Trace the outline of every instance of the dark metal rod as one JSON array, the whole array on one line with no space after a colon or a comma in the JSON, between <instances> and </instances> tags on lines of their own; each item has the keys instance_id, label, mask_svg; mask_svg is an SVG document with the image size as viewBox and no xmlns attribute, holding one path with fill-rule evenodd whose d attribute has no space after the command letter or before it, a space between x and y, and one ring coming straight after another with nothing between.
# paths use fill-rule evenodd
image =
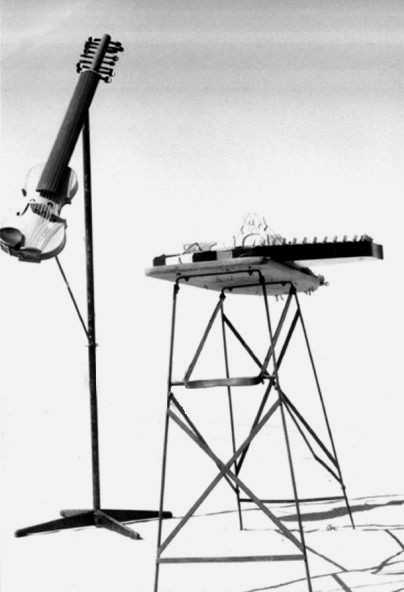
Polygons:
<instances>
[{"instance_id":1,"label":"dark metal rod","mask_svg":"<svg viewBox=\"0 0 404 592\"><path fill-rule=\"evenodd\" d=\"M289 561L302 560L304 555L298 555L274 555L240 556L205 557L171 557L161 558L157 561L160 563L172 564L185 563L237 563L251 562L272 561Z\"/></svg>"},{"instance_id":2,"label":"dark metal rod","mask_svg":"<svg viewBox=\"0 0 404 592\"><path fill-rule=\"evenodd\" d=\"M86 256L87 299L88 333L88 351L91 430L92 468L93 496L93 504L94 510L99 510L101 506L100 497L99 441L98 432L98 419L97 396L96 373L96 348L95 315L94 273L93 258L92 206L91 177L90 138L90 129L89 114L87 110L84 122L82 134L83 156L84 195L85 215L85 234Z\"/></svg>"},{"instance_id":3,"label":"dark metal rod","mask_svg":"<svg viewBox=\"0 0 404 592\"><path fill-rule=\"evenodd\" d=\"M244 449L264 426L279 406L279 399L272 406L259 423L254 430L247 438L217 475L184 516L159 547L159 556L162 552L185 524L192 516L207 497L220 481L223 477L227 469L233 465L235 461Z\"/></svg>"},{"instance_id":4,"label":"dark metal rod","mask_svg":"<svg viewBox=\"0 0 404 592\"><path fill-rule=\"evenodd\" d=\"M308 439L306 434L304 432L302 426L298 422L296 418L291 409L287 406L284 400L285 407L296 427L306 444L312 454L313 458L320 464L340 483L341 483L339 476L329 467L327 463L316 454Z\"/></svg>"},{"instance_id":5,"label":"dark metal rod","mask_svg":"<svg viewBox=\"0 0 404 592\"><path fill-rule=\"evenodd\" d=\"M305 551L302 544L294 534L284 526L280 519L275 516L261 501L243 482L243 481L232 472L228 463L224 464L224 462L219 459L208 445L202 443L193 433L175 414L171 414L172 419L179 425L197 445L201 447L212 460L219 466L221 471L219 475L221 479L225 473L234 480L234 481L244 493L250 497L253 501L262 511L278 528L283 535L291 541L303 552ZM211 489L209 488L205 490L206 497L210 493Z\"/></svg>"},{"instance_id":6,"label":"dark metal rod","mask_svg":"<svg viewBox=\"0 0 404 592\"><path fill-rule=\"evenodd\" d=\"M284 307L276 329L273 337L273 341L271 341L269 349L266 357L263 364L263 369L266 369L268 365L270 360L274 355L274 350L287 315L290 305L292 297L292 293L290 292ZM265 292L265 298L266 296L266 290Z\"/></svg>"},{"instance_id":7,"label":"dark metal rod","mask_svg":"<svg viewBox=\"0 0 404 592\"><path fill-rule=\"evenodd\" d=\"M273 343L273 336L268 302L265 283L262 277L262 288L264 303L270 341L272 345L273 354L272 358L273 362L275 382L275 387L278 393L278 399L280 404L281 416L289 464L291 478L296 510L298 521L301 540L302 551L304 556L306 575L309 592L312 592L311 579L303 526L299 503L297 486L290 443L285 415L284 404L282 397L282 393L279 382L279 375L277 361L274 344Z\"/></svg>"},{"instance_id":8,"label":"dark metal rod","mask_svg":"<svg viewBox=\"0 0 404 592\"><path fill-rule=\"evenodd\" d=\"M241 344L246 350L250 356L254 361L259 368L262 369L262 364L261 362L248 345L226 315L223 312L223 319L225 323L229 328Z\"/></svg>"},{"instance_id":9,"label":"dark metal rod","mask_svg":"<svg viewBox=\"0 0 404 592\"><path fill-rule=\"evenodd\" d=\"M355 528L353 517L346 491L346 488L343 479L342 473L331 428L326 409L324 399L321 388L309 340L298 297L295 290L295 299L299 312L302 327L307 348L316 384L319 397L331 444L337 468L340 478L341 487L344 497L352 528Z\"/></svg>"},{"instance_id":10,"label":"dark metal rod","mask_svg":"<svg viewBox=\"0 0 404 592\"><path fill-rule=\"evenodd\" d=\"M167 456L169 421L169 410L172 394L171 396L172 377L174 353L176 318L177 299L179 290L178 282L174 284L173 291L171 326L169 357L169 363L167 381L167 398L165 420L163 454L160 491L159 514L157 544L157 556L161 545L162 535L162 528L164 504L165 485L166 479ZM155 570L154 591L158 592L159 568L158 558L156 561Z\"/></svg>"},{"instance_id":11,"label":"dark metal rod","mask_svg":"<svg viewBox=\"0 0 404 592\"><path fill-rule=\"evenodd\" d=\"M207 443L199 431L196 426L185 411L183 407L173 393L171 397L172 402L181 414L183 418L184 418L188 425L193 431L196 436L202 443L207 445ZM230 479L225 475L225 479L234 492L236 491L236 487L235 487Z\"/></svg>"},{"instance_id":12,"label":"dark metal rod","mask_svg":"<svg viewBox=\"0 0 404 592\"><path fill-rule=\"evenodd\" d=\"M298 318L298 313L296 312L289 329L279 356L277 360L278 368L279 369L287 349L289 345L290 340L293 334ZM273 376L270 379L257 413L252 425L252 429L256 426L259 421L275 381ZM249 447L247 447L241 456L238 465L238 473L239 473L244 462L249 449Z\"/></svg>"},{"instance_id":13,"label":"dark metal rod","mask_svg":"<svg viewBox=\"0 0 404 592\"><path fill-rule=\"evenodd\" d=\"M80 311L76 300L70 287L70 285L60 262L58 256L55 257L59 269L68 291L79 319L88 340L89 334L85 323L82 315Z\"/></svg>"},{"instance_id":14,"label":"dark metal rod","mask_svg":"<svg viewBox=\"0 0 404 592\"><path fill-rule=\"evenodd\" d=\"M227 380L230 376L228 353L225 322L224 307L224 303L221 299L221 320L223 344L224 358L226 376ZM228 403L231 433L232 449L233 455L236 450L236 443L234 419L233 406L231 387L227 386ZM240 501L240 494L238 485L236 483L236 497L240 531L243 529L243 524ZM237 474L237 464L235 460L234 469Z\"/></svg>"},{"instance_id":15,"label":"dark metal rod","mask_svg":"<svg viewBox=\"0 0 404 592\"><path fill-rule=\"evenodd\" d=\"M313 429L300 413L292 402L282 390L282 396L286 405L293 413L296 417L303 425L326 455L336 468L338 466L336 460L321 440Z\"/></svg>"},{"instance_id":16,"label":"dark metal rod","mask_svg":"<svg viewBox=\"0 0 404 592\"><path fill-rule=\"evenodd\" d=\"M187 371L186 372L184 377L184 381L188 381L197 362L215 319L221 307L221 303L225 295L221 295L219 301L214 310L209 320L201 340L194 356Z\"/></svg>"}]
</instances>

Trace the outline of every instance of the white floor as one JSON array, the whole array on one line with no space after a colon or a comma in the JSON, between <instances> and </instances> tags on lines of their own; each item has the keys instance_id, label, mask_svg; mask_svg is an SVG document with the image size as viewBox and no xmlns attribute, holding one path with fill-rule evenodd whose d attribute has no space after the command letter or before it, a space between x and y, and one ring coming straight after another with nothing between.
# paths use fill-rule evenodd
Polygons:
<instances>
[{"instance_id":1,"label":"white floor","mask_svg":"<svg viewBox=\"0 0 404 592\"><path fill-rule=\"evenodd\" d=\"M27 590L57 590L63 592L105 591L113 589L122 592L153 591L157 528L156 521L138 523L132 526L144 537L142 541L134 541L102 529L89 528L21 538L14 538L11 530L3 531L2 572L2 590L9 592L21 592ZM356 528L352 530L342 502L305 503L302 508L313 588L314 592L351 591L382 592L397 592L404 589L404 496L392 495L351 499ZM215 556L296 554L297 549L276 531L271 523L259 510L248 507L243 511L245 531L239 532L236 509L195 515L162 556ZM271 562L254 563L164 564L160 567L159 592L181 592L187 590L198 592L260 592L272 590L295 592L307 590L303 561ZM294 505L274 506L275 512L293 532L297 532ZM178 517L165 522L164 530L167 534L178 521Z\"/></svg>"}]
</instances>

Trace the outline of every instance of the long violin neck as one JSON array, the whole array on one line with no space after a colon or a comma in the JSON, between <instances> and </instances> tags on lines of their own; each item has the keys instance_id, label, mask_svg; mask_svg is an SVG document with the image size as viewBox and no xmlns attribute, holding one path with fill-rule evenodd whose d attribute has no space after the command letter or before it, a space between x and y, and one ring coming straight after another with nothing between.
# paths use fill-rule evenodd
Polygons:
<instances>
[{"instance_id":1,"label":"long violin neck","mask_svg":"<svg viewBox=\"0 0 404 592\"><path fill-rule=\"evenodd\" d=\"M99 75L91 71L86 71L81 74L78 81L64 118L38 183L37 190L42 193L51 197L56 194L75 147L84 122L85 117L94 96L99 80Z\"/></svg>"},{"instance_id":2,"label":"long violin neck","mask_svg":"<svg viewBox=\"0 0 404 592\"><path fill-rule=\"evenodd\" d=\"M103 63L104 57L107 51L111 52L120 51L121 49L111 50L109 46L111 39L109 35L104 35L97 45L95 52L92 48L86 51L91 52L91 64L89 57L79 62L78 67L82 66L82 70L58 133L38 183L36 190L54 201L58 200L57 194L76 144L89 108L96 91L100 78L108 79L110 74L106 77L102 75L107 71ZM86 44L96 44L89 40Z\"/></svg>"}]
</instances>

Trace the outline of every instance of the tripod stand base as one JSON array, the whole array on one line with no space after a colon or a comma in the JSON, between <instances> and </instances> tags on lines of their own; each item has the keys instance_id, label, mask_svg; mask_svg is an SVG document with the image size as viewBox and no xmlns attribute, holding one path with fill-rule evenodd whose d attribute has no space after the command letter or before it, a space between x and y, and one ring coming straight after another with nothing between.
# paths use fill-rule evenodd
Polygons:
<instances>
[{"instance_id":1,"label":"tripod stand base","mask_svg":"<svg viewBox=\"0 0 404 592\"><path fill-rule=\"evenodd\" d=\"M45 533L74 528L93 526L100 528L105 528L112 531L135 540L139 540L142 538L139 533L121 523L152 519L159 517L159 512L151 510L117 510L111 509L101 510L61 510L62 518L20 529L15 532L15 537L24 537L32 534ZM162 518L172 518L171 512L163 512Z\"/></svg>"}]
</instances>

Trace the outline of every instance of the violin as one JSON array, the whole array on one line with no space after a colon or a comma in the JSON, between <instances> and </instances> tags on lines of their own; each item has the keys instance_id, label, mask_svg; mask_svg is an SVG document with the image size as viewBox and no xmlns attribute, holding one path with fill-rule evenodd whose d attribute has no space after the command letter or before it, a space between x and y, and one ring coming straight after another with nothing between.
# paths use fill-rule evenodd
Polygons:
<instances>
[{"instance_id":1,"label":"violin","mask_svg":"<svg viewBox=\"0 0 404 592\"><path fill-rule=\"evenodd\" d=\"M29 170L22 191L24 202L17 212L11 213L0 226L0 246L3 251L23 261L38 262L58 255L65 247L67 222L61 215L62 208L71 201L78 189L77 175L68 165L84 123L88 111L100 80L109 83L114 73L114 66L118 59L117 53L124 50L119 42L112 42L109 35L105 35L101 38L89 38L86 42L79 61L76 66L79 77L65 115L47 160L44 164L40 164Z\"/></svg>"}]
</instances>

